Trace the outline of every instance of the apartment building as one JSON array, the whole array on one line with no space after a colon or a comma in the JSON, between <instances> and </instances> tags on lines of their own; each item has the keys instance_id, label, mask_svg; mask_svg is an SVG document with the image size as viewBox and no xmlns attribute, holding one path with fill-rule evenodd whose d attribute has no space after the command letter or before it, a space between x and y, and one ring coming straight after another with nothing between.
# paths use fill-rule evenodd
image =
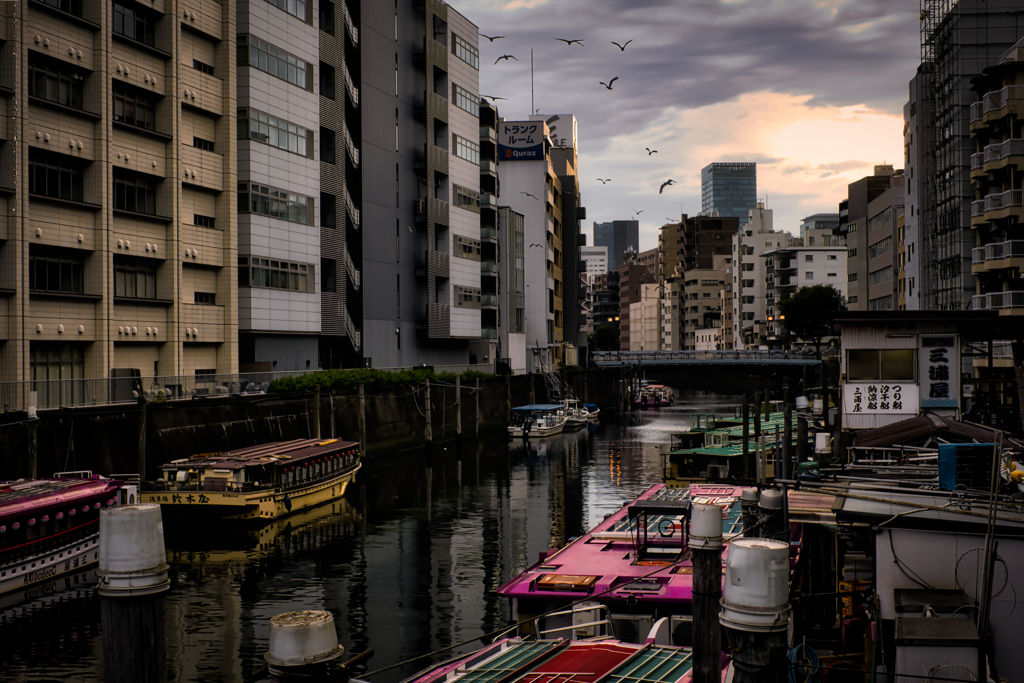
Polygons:
<instances>
[{"instance_id":1,"label":"apartment building","mask_svg":"<svg viewBox=\"0 0 1024 683\"><path fill-rule=\"evenodd\" d=\"M661 280L662 288L661 293L661 349L666 350L682 350L683 321L684 297L684 279L682 275Z\"/></svg>"},{"instance_id":2,"label":"apartment building","mask_svg":"<svg viewBox=\"0 0 1024 683\"><path fill-rule=\"evenodd\" d=\"M847 249L843 237L832 234L831 230L808 231L806 239L793 238L786 245L764 252L767 287L766 296L766 334L769 345L775 344L784 345L793 342L777 307L780 302L787 299L802 287L820 285L831 285L847 297L847 261L845 257Z\"/></svg>"},{"instance_id":3,"label":"apartment building","mask_svg":"<svg viewBox=\"0 0 1024 683\"><path fill-rule=\"evenodd\" d=\"M903 204L904 192L902 172L897 171L890 179L889 186L877 197L868 204L868 215L866 235L867 252L865 256L867 264L866 271L868 275L867 289L868 301L868 310L892 310L896 309L899 265L897 256L898 236L897 220L903 215Z\"/></svg>"},{"instance_id":4,"label":"apartment building","mask_svg":"<svg viewBox=\"0 0 1024 683\"><path fill-rule=\"evenodd\" d=\"M630 351L656 351L661 349L661 302L660 293L661 287L657 282L652 283L645 283L640 286L640 296L638 301L630 304L629 322L630 326Z\"/></svg>"},{"instance_id":5,"label":"apartment building","mask_svg":"<svg viewBox=\"0 0 1024 683\"><path fill-rule=\"evenodd\" d=\"M789 233L773 230L773 211L760 203L749 212L747 224L731 236L733 262L729 277L731 288L730 296L725 298L732 310L724 316L723 325L732 329L723 331L723 342L726 349L740 349L757 348L760 343L760 335L757 330L757 321L766 321L767 290L764 254L787 243L791 237Z\"/></svg>"},{"instance_id":6,"label":"apartment building","mask_svg":"<svg viewBox=\"0 0 1024 683\"><path fill-rule=\"evenodd\" d=\"M683 326L681 338L682 348L686 350L696 349L697 338L696 334L698 329L721 326L723 299L720 295L732 264L732 257L728 255L715 255L712 260L712 268L696 268L685 271L682 299L680 303L682 310Z\"/></svg>"},{"instance_id":7,"label":"apartment building","mask_svg":"<svg viewBox=\"0 0 1024 683\"><path fill-rule=\"evenodd\" d=\"M628 351L631 347L631 304L638 303L642 300L642 285L656 283L657 279L647 266L637 263L634 257L630 257L627 261L620 265L618 270L619 286L619 341L621 350Z\"/></svg>"},{"instance_id":8,"label":"apartment building","mask_svg":"<svg viewBox=\"0 0 1024 683\"><path fill-rule=\"evenodd\" d=\"M684 225L685 221L674 223L667 223L661 226L658 237L659 265L659 271L658 275L660 279L670 278L680 274L682 270L679 257L683 236Z\"/></svg>"},{"instance_id":9,"label":"apartment building","mask_svg":"<svg viewBox=\"0 0 1024 683\"><path fill-rule=\"evenodd\" d=\"M1024 237L1021 227L1024 222L1024 187L1021 180L1024 167L1024 40L1020 40L993 64L986 67L974 86L978 101L970 108L970 132L976 151L971 157L971 176L975 197L971 204L971 225L976 245L972 250L972 272L976 278L976 292L972 300L972 308L978 310L997 310L1001 316L1024 315Z\"/></svg>"},{"instance_id":10,"label":"apartment building","mask_svg":"<svg viewBox=\"0 0 1024 683\"><path fill-rule=\"evenodd\" d=\"M869 310L869 236L868 220L878 215L887 205L885 200L876 203L875 200L884 195L888 195L896 173L892 165L875 165L873 174L860 179L848 185L848 196L840 205L840 225L837 233L844 237L848 251L847 256L847 297L849 310ZM874 238L879 239L877 230Z\"/></svg>"},{"instance_id":11,"label":"apartment building","mask_svg":"<svg viewBox=\"0 0 1024 683\"><path fill-rule=\"evenodd\" d=\"M235 3L195 0L186 6L151 3L11 2L0 5L6 43L0 71L0 105L4 113L0 159L4 179L0 185L0 382L33 380L39 408L109 401L110 382L81 380L106 378L117 372L169 377L156 383L169 391L181 391L181 376L236 372L236 128L229 115L235 110ZM3 403L27 405L27 385L17 385Z\"/></svg>"},{"instance_id":12,"label":"apartment building","mask_svg":"<svg viewBox=\"0 0 1024 683\"><path fill-rule=\"evenodd\" d=\"M605 246L582 246L580 249L580 254L586 266L586 274L588 281L593 282L595 277L608 272L608 248Z\"/></svg>"}]
</instances>

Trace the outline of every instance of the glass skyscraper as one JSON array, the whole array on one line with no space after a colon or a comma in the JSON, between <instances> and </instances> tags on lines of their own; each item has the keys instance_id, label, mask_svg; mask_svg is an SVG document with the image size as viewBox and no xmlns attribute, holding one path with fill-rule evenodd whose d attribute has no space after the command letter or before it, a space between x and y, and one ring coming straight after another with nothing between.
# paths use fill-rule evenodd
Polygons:
<instances>
[{"instance_id":1,"label":"glass skyscraper","mask_svg":"<svg viewBox=\"0 0 1024 683\"><path fill-rule=\"evenodd\" d=\"M623 254L627 248L632 247L634 251L639 251L639 220L616 220L608 222L594 222L594 246L607 247L608 251L608 271L617 271L623 260Z\"/></svg>"},{"instance_id":2,"label":"glass skyscraper","mask_svg":"<svg viewBox=\"0 0 1024 683\"><path fill-rule=\"evenodd\" d=\"M756 163L742 163L714 162L702 169L702 213L709 215L715 213L721 217L735 217L739 219L741 227L749 221L749 211L756 208Z\"/></svg>"}]
</instances>

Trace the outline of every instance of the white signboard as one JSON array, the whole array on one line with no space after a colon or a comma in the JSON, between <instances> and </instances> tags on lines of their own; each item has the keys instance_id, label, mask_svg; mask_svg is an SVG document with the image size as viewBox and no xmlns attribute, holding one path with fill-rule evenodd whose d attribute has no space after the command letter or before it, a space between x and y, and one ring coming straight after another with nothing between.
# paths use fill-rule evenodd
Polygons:
<instances>
[{"instance_id":1,"label":"white signboard","mask_svg":"<svg viewBox=\"0 0 1024 683\"><path fill-rule=\"evenodd\" d=\"M899 414L916 415L919 410L919 386L912 382L892 382L874 381L871 382L845 383L843 389L843 413L848 414Z\"/></svg>"},{"instance_id":2,"label":"white signboard","mask_svg":"<svg viewBox=\"0 0 1024 683\"><path fill-rule=\"evenodd\" d=\"M960 386L960 355L957 334L920 334L919 339L919 377L921 388L921 408L945 407L954 408L959 406Z\"/></svg>"}]
</instances>

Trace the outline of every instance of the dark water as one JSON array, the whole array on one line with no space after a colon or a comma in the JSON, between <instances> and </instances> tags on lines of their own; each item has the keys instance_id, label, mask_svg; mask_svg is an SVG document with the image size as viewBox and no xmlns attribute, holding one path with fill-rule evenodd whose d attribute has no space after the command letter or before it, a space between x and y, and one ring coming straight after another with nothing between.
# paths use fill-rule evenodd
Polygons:
<instances>
[{"instance_id":1,"label":"dark water","mask_svg":"<svg viewBox=\"0 0 1024 683\"><path fill-rule=\"evenodd\" d=\"M529 445L497 439L446 450L378 458L368 461L343 501L255 533L213 534L202 528L166 528L172 586L166 597L167 681L245 681L260 668L268 646L270 617L291 610L326 609L333 613L342 645L350 654L371 647L377 652L364 671L372 671L500 629L509 617L508 605L492 591L536 560L538 553L580 534L662 477L661 448L669 443L669 433L687 428L691 413L732 414L739 397L678 389L676 406L605 419L598 428L563 434ZM100 600L82 586L91 578L87 574L71 585L12 607L0 602L0 681L103 681ZM394 683L435 661L424 659L374 676L374 683ZM456 651L479 647L479 641Z\"/></svg>"}]
</instances>

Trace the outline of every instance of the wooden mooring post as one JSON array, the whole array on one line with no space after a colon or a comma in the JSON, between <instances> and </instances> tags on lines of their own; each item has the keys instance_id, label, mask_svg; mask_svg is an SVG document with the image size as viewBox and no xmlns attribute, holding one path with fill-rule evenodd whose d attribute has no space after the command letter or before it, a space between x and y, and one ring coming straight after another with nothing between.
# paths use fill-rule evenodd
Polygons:
<instances>
[{"instance_id":1,"label":"wooden mooring post","mask_svg":"<svg viewBox=\"0 0 1024 683\"><path fill-rule=\"evenodd\" d=\"M688 543L692 553L693 577L693 683L719 683L722 679L721 650L721 631L719 616L722 582L722 507L710 504L695 504L692 513Z\"/></svg>"}]
</instances>

